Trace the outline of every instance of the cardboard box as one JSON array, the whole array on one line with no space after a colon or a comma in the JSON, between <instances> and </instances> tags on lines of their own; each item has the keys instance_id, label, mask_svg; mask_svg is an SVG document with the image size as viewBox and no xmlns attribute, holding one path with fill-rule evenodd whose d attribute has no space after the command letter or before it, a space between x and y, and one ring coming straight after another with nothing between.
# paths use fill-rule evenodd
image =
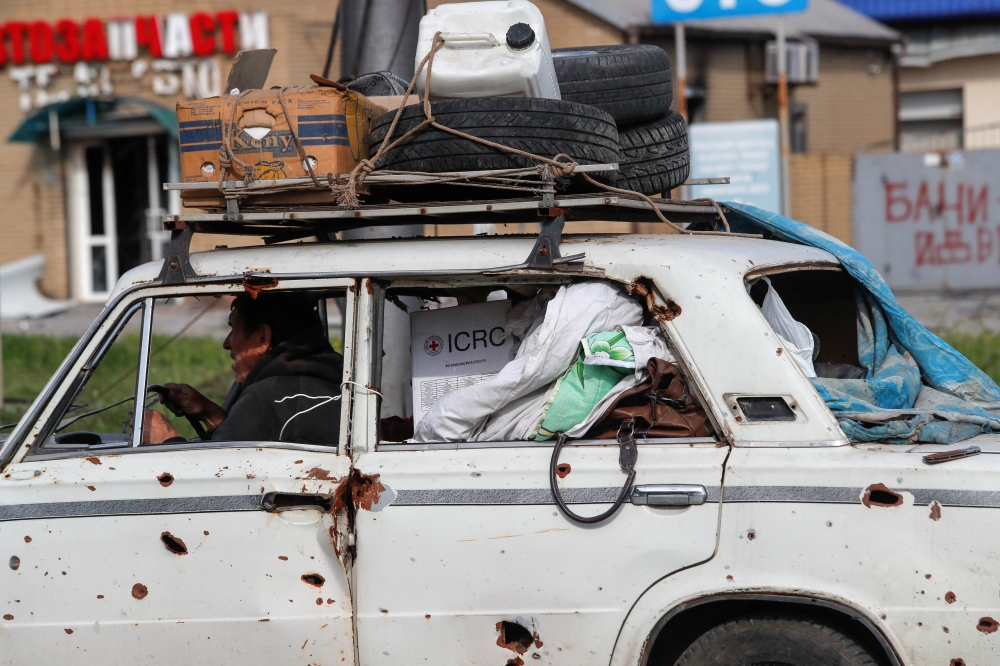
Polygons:
<instances>
[{"instance_id":1,"label":"cardboard box","mask_svg":"<svg viewBox=\"0 0 1000 666\"><path fill-rule=\"evenodd\" d=\"M295 127L307 157L315 161L312 166L316 174L346 174L369 155L369 134L373 118L383 112L382 108L370 102L361 94L329 87L285 88L284 99L290 118L286 118L278 98L278 90L252 90L240 98L234 117L232 111L237 94L199 100L178 102L177 107L179 129L182 181L187 182L216 182L219 178L219 153L230 118L234 118L233 152L239 159L254 166L257 180L271 180L308 176L304 161L299 157L289 124ZM242 172L237 168L230 170L229 178L242 181Z\"/></svg>"},{"instance_id":2,"label":"cardboard box","mask_svg":"<svg viewBox=\"0 0 1000 666\"><path fill-rule=\"evenodd\" d=\"M433 310L415 311L410 314L412 369L413 413L414 427L439 399L454 390L481 382L495 375L509 362L512 340L503 338L503 331L511 304L508 299Z\"/></svg>"},{"instance_id":3,"label":"cardboard box","mask_svg":"<svg viewBox=\"0 0 1000 666\"><path fill-rule=\"evenodd\" d=\"M374 96L368 97L368 100L374 104L384 109L383 113L397 110L400 106L404 99L404 95L397 95L395 96ZM414 94L410 94L406 99L405 106L415 105L424 103L422 98Z\"/></svg>"}]
</instances>

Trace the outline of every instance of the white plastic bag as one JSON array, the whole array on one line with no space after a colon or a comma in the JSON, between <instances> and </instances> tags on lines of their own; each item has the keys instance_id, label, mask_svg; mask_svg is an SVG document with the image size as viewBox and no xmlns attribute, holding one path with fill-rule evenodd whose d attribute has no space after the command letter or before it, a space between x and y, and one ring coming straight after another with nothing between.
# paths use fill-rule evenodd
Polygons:
<instances>
[{"instance_id":1,"label":"white plastic bag","mask_svg":"<svg viewBox=\"0 0 1000 666\"><path fill-rule=\"evenodd\" d=\"M762 312L772 329L779 338L785 350L790 353L802 370L806 377L816 377L813 361L814 341L812 333L807 326L795 320L789 312L768 278L764 276L763 280L768 284L768 289L761 307Z\"/></svg>"}]
</instances>

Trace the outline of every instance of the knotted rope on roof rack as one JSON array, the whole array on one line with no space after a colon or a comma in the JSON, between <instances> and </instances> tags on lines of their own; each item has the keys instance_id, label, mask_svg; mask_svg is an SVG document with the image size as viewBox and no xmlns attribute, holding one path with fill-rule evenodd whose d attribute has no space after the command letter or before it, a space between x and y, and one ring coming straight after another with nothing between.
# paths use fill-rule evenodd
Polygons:
<instances>
[{"instance_id":1,"label":"knotted rope on roof rack","mask_svg":"<svg viewBox=\"0 0 1000 666\"><path fill-rule=\"evenodd\" d=\"M431 49L421 61L404 95L403 99L379 149L372 158L363 160L353 169L348 179L347 188L338 199L339 204L353 208L359 205L357 190L363 183L366 176L376 171L376 164L381 156L424 128L430 126L451 134L497 150L525 157L540 163L537 169L542 180L571 177L579 164L567 155L560 154L550 158L534 154L484 139L438 123L431 112L430 93L434 55L446 44L440 31L434 37ZM714 206L726 231L695 231L686 229L670 221L656 205L650 197L642 193L615 187L601 183L584 172L583 176L590 184L606 191L639 197L646 201L662 222L678 233L711 235L716 234L743 236L748 234L732 234L727 221L718 203L710 199L703 200ZM422 102L426 119L390 143L400 119L406 102L425 66L427 68ZM486 179L477 178L461 184L480 185L477 181ZM747 236L759 237L756 233Z\"/></svg>"},{"instance_id":2,"label":"knotted rope on roof rack","mask_svg":"<svg viewBox=\"0 0 1000 666\"><path fill-rule=\"evenodd\" d=\"M431 110L430 93L434 55L446 44L440 30L434 36L431 48L416 69L384 139L375 155L360 161L342 184L340 175L327 172L324 185L316 175L303 148L296 129L283 97L284 88L279 90L279 100L298 154L312 182L283 184L234 192L225 187L226 175L233 162L241 168L244 185L252 184L256 178L255 167L238 159L232 150L237 105L246 91L240 93L234 103L220 150L220 189L228 200L252 194L268 194L297 190L328 189L335 194L338 205L353 209L360 205L358 193L368 175L377 171L382 176L405 175L436 176L432 173L405 171L377 170L376 165L381 156L428 126L500 151L524 157L539 163L536 167L515 169L493 173L489 176L472 176L452 175L436 179L436 183L538 193L543 191L538 187L530 187L517 177L536 173L542 181L551 183L554 179L571 177L579 164L568 155L558 154L551 158L531 153L472 135L436 122ZM583 177L591 184L605 191L642 198L662 222L675 233L689 234L761 237L757 234L733 234L721 208L713 199L699 199L714 206L726 231L698 231L686 229L668 219L649 196L642 193L606 185L583 173ZM409 97L426 66L425 84L422 103L425 119L398 138L391 141ZM382 179L383 184L413 185L412 179Z\"/></svg>"}]
</instances>

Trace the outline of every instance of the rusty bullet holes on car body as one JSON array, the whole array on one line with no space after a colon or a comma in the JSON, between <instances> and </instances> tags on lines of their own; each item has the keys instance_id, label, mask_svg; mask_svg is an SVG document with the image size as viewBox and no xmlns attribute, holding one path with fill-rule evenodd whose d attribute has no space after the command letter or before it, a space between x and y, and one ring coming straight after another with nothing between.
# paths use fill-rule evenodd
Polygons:
<instances>
[{"instance_id":1,"label":"rusty bullet holes on car body","mask_svg":"<svg viewBox=\"0 0 1000 666\"><path fill-rule=\"evenodd\" d=\"M997 621L990 617L982 617L977 624L977 629L984 634L990 634L995 633L1000 626Z\"/></svg>"},{"instance_id":2,"label":"rusty bullet holes on car body","mask_svg":"<svg viewBox=\"0 0 1000 666\"><path fill-rule=\"evenodd\" d=\"M556 466L556 473L559 478L564 478L571 473L571 465L567 463L561 463Z\"/></svg>"},{"instance_id":3,"label":"rusty bullet holes on car body","mask_svg":"<svg viewBox=\"0 0 1000 666\"><path fill-rule=\"evenodd\" d=\"M188 551L184 542L179 538L173 535L170 532L166 531L161 534L160 538L167 550L178 555L186 555Z\"/></svg>"},{"instance_id":4,"label":"rusty bullet holes on car body","mask_svg":"<svg viewBox=\"0 0 1000 666\"><path fill-rule=\"evenodd\" d=\"M9 562L9 568L16 571L20 566L21 562L19 557L15 555L10 557Z\"/></svg>"},{"instance_id":5,"label":"rusty bullet holes on car body","mask_svg":"<svg viewBox=\"0 0 1000 666\"><path fill-rule=\"evenodd\" d=\"M680 306L672 300L668 300L664 303L659 303L651 280L646 277L639 277L627 286L628 293L645 299L646 308L657 322L663 323L671 321L681 315L682 311Z\"/></svg>"},{"instance_id":6,"label":"rusty bullet holes on car body","mask_svg":"<svg viewBox=\"0 0 1000 666\"><path fill-rule=\"evenodd\" d=\"M170 486L174 482L174 478L169 472L165 472L158 476L157 478L161 486L166 487Z\"/></svg>"},{"instance_id":7,"label":"rusty bullet holes on car body","mask_svg":"<svg viewBox=\"0 0 1000 666\"><path fill-rule=\"evenodd\" d=\"M957 598L954 592L950 591L945 594L944 600L945 598L946 603L951 604L956 602Z\"/></svg>"},{"instance_id":8,"label":"rusty bullet holes on car body","mask_svg":"<svg viewBox=\"0 0 1000 666\"><path fill-rule=\"evenodd\" d=\"M131 592L134 599L140 600L144 599L148 594L148 588L144 585L140 583L137 583L133 585Z\"/></svg>"},{"instance_id":9,"label":"rusty bullet holes on car body","mask_svg":"<svg viewBox=\"0 0 1000 666\"><path fill-rule=\"evenodd\" d=\"M317 573L309 573L301 576L301 580L306 583L313 586L318 587L322 587L325 582L325 578Z\"/></svg>"},{"instance_id":10,"label":"rusty bullet holes on car body","mask_svg":"<svg viewBox=\"0 0 1000 666\"><path fill-rule=\"evenodd\" d=\"M882 483L877 483L869 486L865 491L862 502L867 508L876 507L895 507L903 504L903 496L890 489Z\"/></svg>"},{"instance_id":11,"label":"rusty bullet holes on car body","mask_svg":"<svg viewBox=\"0 0 1000 666\"><path fill-rule=\"evenodd\" d=\"M509 649L515 652L519 655L525 654L532 644L534 637L530 631L518 623L506 621L501 621L496 623L496 630L500 633L497 642L498 647Z\"/></svg>"}]
</instances>

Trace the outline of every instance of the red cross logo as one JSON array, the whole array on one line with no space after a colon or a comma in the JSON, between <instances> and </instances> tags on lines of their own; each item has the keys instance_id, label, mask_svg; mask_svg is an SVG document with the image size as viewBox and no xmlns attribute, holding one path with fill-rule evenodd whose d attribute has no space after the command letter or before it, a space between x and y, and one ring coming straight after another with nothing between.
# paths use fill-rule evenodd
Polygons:
<instances>
[{"instance_id":1,"label":"red cross logo","mask_svg":"<svg viewBox=\"0 0 1000 666\"><path fill-rule=\"evenodd\" d=\"M438 355L443 349L443 340L437 336L430 336L425 342L424 349L427 354L433 356Z\"/></svg>"}]
</instances>

